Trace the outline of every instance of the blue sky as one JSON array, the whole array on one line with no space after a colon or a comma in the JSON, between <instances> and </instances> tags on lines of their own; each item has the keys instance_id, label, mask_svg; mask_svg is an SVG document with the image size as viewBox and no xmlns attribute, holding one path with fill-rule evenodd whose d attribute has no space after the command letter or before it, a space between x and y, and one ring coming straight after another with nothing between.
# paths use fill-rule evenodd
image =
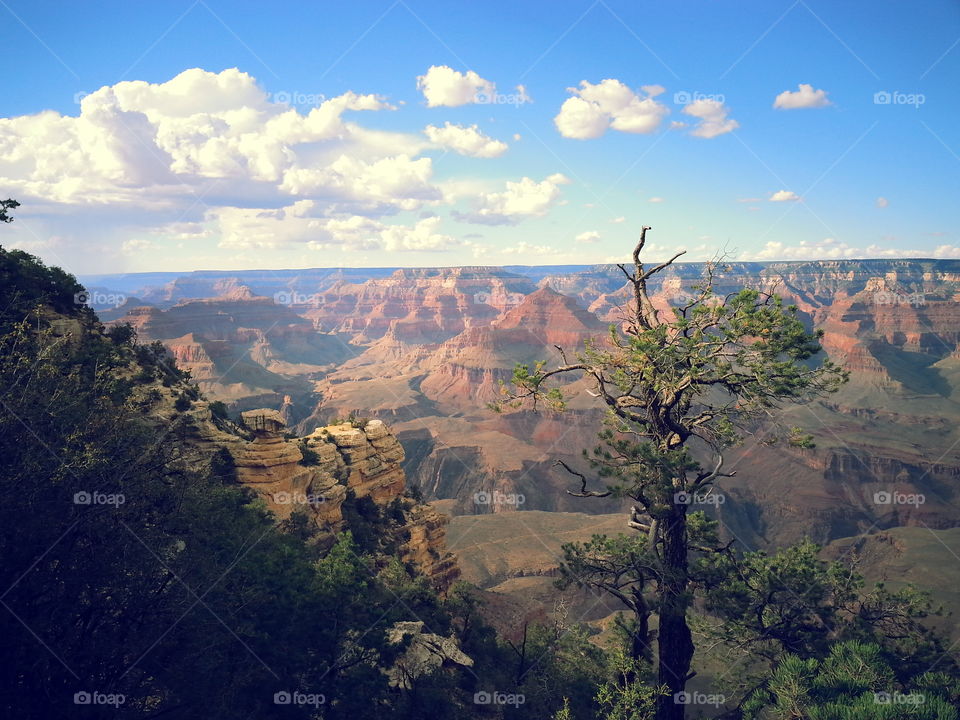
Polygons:
<instances>
[{"instance_id":1,"label":"blue sky","mask_svg":"<svg viewBox=\"0 0 960 720\"><path fill-rule=\"evenodd\" d=\"M29 250L76 273L335 266L592 263L620 259L628 252L641 224L653 226L653 256L687 248L689 259L705 259L720 251L745 259L919 256L960 257L960 123L960 2L616 2L435 3L431 2L294 3L190 2L81 4L8 1L0 6L0 42L8 67L0 109L0 194L21 200L16 222L0 229L0 243Z\"/></svg>"}]
</instances>

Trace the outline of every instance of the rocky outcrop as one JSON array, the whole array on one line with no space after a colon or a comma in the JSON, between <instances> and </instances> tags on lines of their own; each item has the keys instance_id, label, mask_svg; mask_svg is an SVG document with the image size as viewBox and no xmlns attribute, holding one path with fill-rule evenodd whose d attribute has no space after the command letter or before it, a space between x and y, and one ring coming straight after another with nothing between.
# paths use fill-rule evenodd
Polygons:
<instances>
[{"instance_id":1,"label":"rocky outcrop","mask_svg":"<svg viewBox=\"0 0 960 720\"><path fill-rule=\"evenodd\" d=\"M301 439L289 438L283 415L277 410L259 409L242 413L242 422L251 439L226 443L215 433L207 438L214 442L219 441L232 455L238 481L256 492L279 519L287 518L296 511L307 512L329 540L346 528L341 507L350 491L358 498L368 497L381 508L404 496L405 476L401 466L405 452L395 437L380 420L372 420L359 427L348 423L326 426ZM399 557L425 575L440 589L447 589L460 575L455 558L445 547L446 518L431 507L403 499L403 514L406 521L396 532L399 540Z\"/></svg>"},{"instance_id":2,"label":"rocky outcrop","mask_svg":"<svg viewBox=\"0 0 960 720\"><path fill-rule=\"evenodd\" d=\"M506 312L502 318L485 327L470 328L442 344L422 366L427 373L419 388L429 399L454 406L475 407L499 398L501 383L509 383L517 363L530 364L557 356L556 345L573 352L582 349L586 340L602 341L607 327L571 297L564 296L546 286L525 297L520 304Z\"/></svg>"},{"instance_id":3,"label":"rocky outcrop","mask_svg":"<svg viewBox=\"0 0 960 720\"><path fill-rule=\"evenodd\" d=\"M508 307L518 304L524 296L536 289L531 280L498 268L476 267L405 269L396 270L389 278L373 279L361 284L344 283L336 285L321 295L315 308L305 310L303 314L324 328L353 334L359 342L369 342L382 337L390 331L399 341L423 343L438 343L474 325L489 323Z\"/></svg>"},{"instance_id":4,"label":"rocky outcrop","mask_svg":"<svg viewBox=\"0 0 960 720\"><path fill-rule=\"evenodd\" d=\"M474 661L461 650L456 639L432 633L423 632L425 623L421 621L396 622L387 632L388 642L396 645L407 639L408 645L404 652L386 672L390 679L390 685L410 690L419 678L431 674L443 667L459 666L464 667L473 667Z\"/></svg>"}]
</instances>

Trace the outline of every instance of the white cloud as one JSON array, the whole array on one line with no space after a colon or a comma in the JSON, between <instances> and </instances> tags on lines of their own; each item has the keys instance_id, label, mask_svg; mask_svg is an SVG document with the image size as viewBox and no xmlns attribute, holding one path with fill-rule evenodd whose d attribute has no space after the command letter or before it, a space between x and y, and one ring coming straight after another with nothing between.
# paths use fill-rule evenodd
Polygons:
<instances>
[{"instance_id":1,"label":"white cloud","mask_svg":"<svg viewBox=\"0 0 960 720\"><path fill-rule=\"evenodd\" d=\"M571 182L568 178L558 172L538 182L526 176L517 181L506 181L506 189L502 192L482 193L474 199L474 211L466 213L454 211L454 217L465 222L494 225L503 224L515 224L527 218L544 216L559 200L561 192L560 186Z\"/></svg>"},{"instance_id":2,"label":"white cloud","mask_svg":"<svg viewBox=\"0 0 960 720\"><path fill-rule=\"evenodd\" d=\"M424 132L431 141L443 147L449 148L461 155L480 158L493 158L504 154L509 147L506 143L489 137L480 132L477 125L466 127L446 122L443 128L429 125L425 128Z\"/></svg>"},{"instance_id":3,"label":"white cloud","mask_svg":"<svg viewBox=\"0 0 960 720\"><path fill-rule=\"evenodd\" d=\"M579 234L575 237L575 241L579 243L595 243L599 241L601 237L600 233L594 230L592 231L586 231Z\"/></svg>"},{"instance_id":4,"label":"white cloud","mask_svg":"<svg viewBox=\"0 0 960 720\"><path fill-rule=\"evenodd\" d=\"M934 251L925 250L882 247L874 243L864 248L851 246L832 238L827 238L817 241L802 241L798 244L791 245L778 241L768 241L760 251L741 253L738 259L742 261L801 260L859 258L916 258L920 257L953 258L960 257L960 247L945 245L939 246Z\"/></svg>"},{"instance_id":5,"label":"white cloud","mask_svg":"<svg viewBox=\"0 0 960 720\"><path fill-rule=\"evenodd\" d=\"M442 199L442 194L432 183L431 159L415 157L428 146L424 139L402 133L370 130L343 119L344 112L394 109L379 96L350 92L325 100L305 113L268 99L253 77L234 68L214 74L194 67L161 84L130 80L103 87L83 98L78 118L49 111L36 115L0 119L0 161L2 185L23 200L84 206L131 206L143 211L193 206L195 219L205 204L195 201L216 185L215 195L224 206L249 204L253 199L280 207L288 194L337 204L337 209L375 214L393 213Z\"/></svg>"},{"instance_id":6,"label":"white cloud","mask_svg":"<svg viewBox=\"0 0 960 720\"><path fill-rule=\"evenodd\" d=\"M671 111L653 98L663 92L662 86L644 86L638 95L621 81L607 78L596 84L581 80L580 88L567 88L574 95L563 103L558 114L553 120L562 137L578 139L590 139L602 136L608 128L629 133L651 133L659 127L663 117Z\"/></svg>"},{"instance_id":7,"label":"white cloud","mask_svg":"<svg viewBox=\"0 0 960 720\"><path fill-rule=\"evenodd\" d=\"M368 162L351 155L343 154L322 168L296 167L286 171L279 188L290 195L315 197L343 203L358 211L362 210L376 214L385 214L398 210L417 210L424 202L439 202L443 196L441 190L432 184L432 160L428 158L412 158L404 154Z\"/></svg>"},{"instance_id":8,"label":"white cloud","mask_svg":"<svg viewBox=\"0 0 960 720\"><path fill-rule=\"evenodd\" d=\"M883 197L878 197L875 203L877 208L883 209L889 207L889 202L887 198Z\"/></svg>"},{"instance_id":9,"label":"white cloud","mask_svg":"<svg viewBox=\"0 0 960 720\"><path fill-rule=\"evenodd\" d=\"M461 73L447 66L431 66L425 74L417 77L417 87L423 94L427 102L427 107L437 107L444 106L455 107L476 102L477 95L493 96L496 91L494 83L484 79L472 70L465 73Z\"/></svg>"},{"instance_id":10,"label":"white cloud","mask_svg":"<svg viewBox=\"0 0 960 720\"><path fill-rule=\"evenodd\" d=\"M121 252L126 255L131 255L152 248L153 244L150 240L142 239L130 239L122 242L121 247Z\"/></svg>"},{"instance_id":11,"label":"white cloud","mask_svg":"<svg viewBox=\"0 0 960 720\"><path fill-rule=\"evenodd\" d=\"M387 251L442 251L457 245L461 242L450 236L438 232L440 217L422 219L412 227L397 225L386 226L380 233Z\"/></svg>"},{"instance_id":12,"label":"white cloud","mask_svg":"<svg viewBox=\"0 0 960 720\"><path fill-rule=\"evenodd\" d=\"M768 241L762 250L754 253L742 253L738 259L746 261L783 260L807 260L847 258L857 256L864 257L864 251L849 246L832 238L826 238L819 241L802 241L797 245L791 246L779 241Z\"/></svg>"},{"instance_id":13,"label":"white cloud","mask_svg":"<svg viewBox=\"0 0 960 720\"><path fill-rule=\"evenodd\" d=\"M652 197L648 199L648 202L652 203L657 204L665 202L664 198L660 197Z\"/></svg>"},{"instance_id":14,"label":"white cloud","mask_svg":"<svg viewBox=\"0 0 960 720\"><path fill-rule=\"evenodd\" d=\"M626 219L623 215L618 217L613 218L608 222L615 224L620 224L625 223Z\"/></svg>"},{"instance_id":15,"label":"white cloud","mask_svg":"<svg viewBox=\"0 0 960 720\"><path fill-rule=\"evenodd\" d=\"M517 246L504 248L501 252L508 255L521 255L525 256L536 255L555 255L559 253L555 248L548 246L530 244L522 240Z\"/></svg>"},{"instance_id":16,"label":"white cloud","mask_svg":"<svg viewBox=\"0 0 960 720\"><path fill-rule=\"evenodd\" d=\"M769 199L770 202L788 202L799 201L800 197L795 192L786 190L779 190L771 195Z\"/></svg>"},{"instance_id":17,"label":"white cloud","mask_svg":"<svg viewBox=\"0 0 960 720\"><path fill-rule=\"evenodd\" d=\"M440 251L459 245L460 241L439 231L441 219L437 216L421 219L412 226L384 223L375 219L358 215L329 218L317 216L318 206L311 200L299 200L288 206L277 209L222 207L209 210L206 217L221 237L219 247L230 249L280 249L301 245L315 251L336 247L346 250Z\"/></svg>"},{"instance_id":18,"label":"white cloud","mask_svg":"<svg viewBox=\"0 0 960 720\"><path fill-rule=\"evenodd\" d=\"M827 91L820 89L815 90L812 85L800 83L797 91L785 91L776 96L773 107L777 109L801 109L826 107L832 104L827 97Z\"/></svg>"},{"instance_id":19,"label":"white cloud","mask_svg":"<svg viewBox=\"0 0 960 720\"><path fill-rule=\"evenodd\" d=\"M732 131L739 127L739 123L732 118L728 118L729 110L722 102L712 99L699 99L685 106L682 111L683 113L699 119L700 123L689 133L694 136L709 139Z\"/></svg>"}]
</instances>

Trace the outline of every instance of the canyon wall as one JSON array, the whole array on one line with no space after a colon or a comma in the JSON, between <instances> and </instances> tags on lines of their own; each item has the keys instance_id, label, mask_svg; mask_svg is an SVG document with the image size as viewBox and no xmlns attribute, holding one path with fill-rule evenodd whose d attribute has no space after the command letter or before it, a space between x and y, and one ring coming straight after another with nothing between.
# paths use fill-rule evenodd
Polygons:
<instances>
[{"instance_id":1,"label":"canyon wall","mask_svg":"<svg viewBox=\"0 0 960 720\"><path fill-rule=\"evenodd\" d=\"M580 382L564 387L569 409L563 414L519 410L497 415L486 407L509 381L515 364L561 363L559 347L571 354L587 340L601 339L620 318L629 299L622 272L615 265L559 271L488 268L449 268L372 271L366 281L355 271L330 283L297 286L307 296L291 296L289 306L248 292L243 275L219 286L220 297L182 303L169 309L129 308L125 316L149 339L161 339L211 396L226 401L232 413L259 407L278 408L291 428L318 445L318 453L346 453L328 427L351 415L385 420L408 451L400 464L409 483L452 514L478 514L533 510L613 512L623 508L613 501L589 502L567 496L572 478L554 465L559 458L586 471L580 452L593 446L603 410ZM943 260L832 260L815 262L725 263L717 266L714 281L718 295L749 287L774 291L797 306L807 326L823 329L824 354L851 370L851 382L838 393L807 405L784 408L730 457L739 467L737 478L723 481L731 502L711 510L735 533L755 547L792 541L808 533L822 540L900 524L945 527L960 524L960 511L953 510L960 429L960 262ZM687 301L703 273L702 263L676 264L651 282L654 303L664 312ZM765 434L797 425L816 437L814 449L769 448L759 441ZM881 506L872 497L887 491L925 496L923 505ZM513 502L483 502L488 497L513 498Z\"/></svg>"}]
</instances>

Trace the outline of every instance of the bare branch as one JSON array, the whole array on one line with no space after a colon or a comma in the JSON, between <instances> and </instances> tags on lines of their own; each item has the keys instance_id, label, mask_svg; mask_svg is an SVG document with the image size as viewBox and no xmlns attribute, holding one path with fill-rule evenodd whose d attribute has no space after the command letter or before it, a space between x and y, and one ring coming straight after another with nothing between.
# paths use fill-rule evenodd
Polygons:
<instances>
[{"instance_id":1,"label":"bare branch","mask_svg":"<svg viewBox=\"0 0 960 720\"><path fill-rule=\"evenodd\" d=\"M686 249L677 253L669 260L645 272L641 279L645 280L670 265L679 257L687 253Z\"/></svg>"},{"instance_id":2,"label":"bare branch","mask_svg":"<svg viewBox=\"0 0 960 720\"><path fill-rule=\"evenodd\" d=\"M558 460L553 464L562 466L567 472L580 478L581 484L581 488L579 492L575 492L567 490L567 493L576 497L607 497L611 495L610 491L601 492L595 491L589 491L586 489L587 479L583 474L572 469L562 460Z\"/></svg>"}]
</instances>

